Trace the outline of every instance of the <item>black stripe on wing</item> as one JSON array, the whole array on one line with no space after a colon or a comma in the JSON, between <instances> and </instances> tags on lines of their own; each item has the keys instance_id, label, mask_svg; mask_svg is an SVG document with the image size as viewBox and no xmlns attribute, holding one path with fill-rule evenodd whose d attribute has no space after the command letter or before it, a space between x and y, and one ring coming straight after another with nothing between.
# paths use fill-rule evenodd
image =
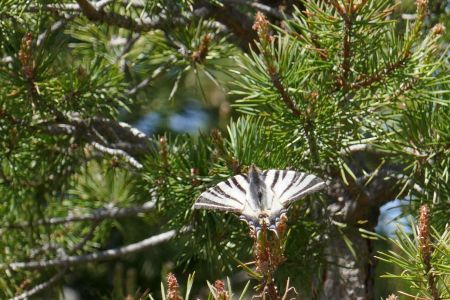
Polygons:
<instances>
[{"instance_id":1,"label":"black stripe on wing","mask_svg":"<svg viewBox=\"0 0 450 300\"><path fill-rule=\"evenodd\" d=\"M203 209L218 210L232 212L238 212L238 213L242 211L242 209L231 206L224 205L200 196L194 205L195 210L196 209Z\"/></svg>"},{"instance_id":2,"label":"black stripe on wing","mask_svg":"<svg viewBox=\"0 0 450 300\"><path fill-rule=\"evenodd\" d=\"M246 175L236 175L225 181L221 182L215 186L210 188L201 194L195 203L194 208L198 209L202 208L203 209L220 210L234 212L242 212L244 207L246 192L248 189L248 181Z\"/></svg>"},{"instance_id":3,"label":"black stripe on wing","mask_svg":"<svg viewBox=\"0 0 450 300\"><path fill-rule=\"evenodd\" d=\"M325 187L325 183L321 179L314 175L305 173L287 170L268 170L265 180L266 185L272 187L272 190L282 205L286 208L292 203L304 197Z\"/></svg>"}]
</instances>

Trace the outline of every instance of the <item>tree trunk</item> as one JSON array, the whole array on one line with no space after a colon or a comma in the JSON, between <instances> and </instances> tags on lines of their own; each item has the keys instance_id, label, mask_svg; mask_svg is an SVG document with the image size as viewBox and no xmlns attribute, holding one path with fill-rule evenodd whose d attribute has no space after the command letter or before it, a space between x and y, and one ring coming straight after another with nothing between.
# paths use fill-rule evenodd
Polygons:
<instances>
[{"instance_id":1,"label":"tree trunk","mask_svg":"<svg viewBox=\"0 0 450 300\"><path fill-rule=\"evenodd\" d=\"M335 300L356 299L360 300L367 299L374 299L373 289L375 264L372 241L361 236L358 228L373 231L377 224L381 206L399 196L399 187L393 179L387 179L387 173L381 169L368 185L359 184L360 180L353 182L353 186L344 185L340 180L336 180L329 188L328 192L331 202L328 208L334 219L346 225L340 232L336 229L327 236L326 253L327 264L324 271L323 294L318 297L319 299Z\"/></svg>"},{"instance_id":2,"label":"tree trunk","mask_svg":"<svg viewBox=\"0 0 450 300\"><path fill-rule=\"evenodd\" d=\"M351 244L349 248L339 232L335 232L331 234L328 241L326 250L327 264L323 289L324 293L318 299L336 300L353 299L358 300L373 299L373 254L371 241L362 237L357 227L349 226L343 230L346 237ZM353 254L350 248L353 248Z\"/></svg>"}]
</instances>

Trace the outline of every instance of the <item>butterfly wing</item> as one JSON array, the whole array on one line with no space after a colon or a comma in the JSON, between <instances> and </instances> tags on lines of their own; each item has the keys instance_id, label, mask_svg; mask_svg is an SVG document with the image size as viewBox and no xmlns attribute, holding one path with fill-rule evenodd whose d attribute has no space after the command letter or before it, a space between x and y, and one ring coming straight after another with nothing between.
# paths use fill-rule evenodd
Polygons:
<instances>
[{"instance_id":1,"label":"butterfly wing","mask_svg":"<svg viewBox=\"0 0 450 300\"><path fill-rule=\"evenodd\" d=\"M196 209L203 209L218 210L241 213L244 209L246 198L246 193L249 183L246 175L241 174L232 177L225 181L221 182L215 186L210 188L201 194L199 198L196 201L193 207Z\"/></svg>"},{"instance_id":2,"label":"butterfly wing","mask_svg":"<svg viewBox=\"0 0 450 300\"><path fill-rule=\"evenodd\" d=\"M266 186L272 190L279 203L285 208L294 202L310 194L320 190L325 187L325 182L317 176L310 174L288 170L268 170L263 172L265 179Z\"/></svg>"}]
</instances>

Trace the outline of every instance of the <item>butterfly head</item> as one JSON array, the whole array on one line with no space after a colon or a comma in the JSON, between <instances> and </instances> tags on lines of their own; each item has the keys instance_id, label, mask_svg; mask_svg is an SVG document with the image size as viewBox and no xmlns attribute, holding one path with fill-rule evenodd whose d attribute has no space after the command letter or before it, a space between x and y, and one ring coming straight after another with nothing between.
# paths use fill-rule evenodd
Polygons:
<instances>
[{"instance_id":1,"label":"butterfly head","mask_svg":"<svg viewBox=\"0 0 450 300\"><path fill-rule=\"evenodd\" d=\"M264 179L261 175L261 171L256 166L252 165L251 166L248 173L249 187L247 196L249 199L248 203L253 204L252 209L256 211L266 211L269 207L268 198L270 197L269 192L271 191L267 189Z\"/></svg>"},{"instance_id":2,"label":"butterfly head","mask_svg":"<svg viewBox=\"0 0 450 300\"><path fill-rule=\"evenodd\" d=\"M269 227L271 222L267 213L263 212L258 215L258 222L260 226L261 227L265 227L265 228Z\"/></svg>"}]
</instances>

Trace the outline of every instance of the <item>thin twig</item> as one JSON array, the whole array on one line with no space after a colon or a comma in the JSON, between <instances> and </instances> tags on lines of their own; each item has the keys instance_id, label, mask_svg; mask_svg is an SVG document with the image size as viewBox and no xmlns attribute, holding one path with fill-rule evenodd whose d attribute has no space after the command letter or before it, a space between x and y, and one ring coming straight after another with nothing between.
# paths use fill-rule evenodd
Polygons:
<instances>
[{"instance_id":1,"label":"thin twig","mask_svg":"<svg viewBox=\"0 0 450 300\"><path fill-rule=\"evenodd\" d=\"M379 148L377 148L370 144L354 144L348 146L340 151L339 154L343 156L359 152L370 152L374 153L393 154L400 152L404 153L418 157L427 157L430 155L427 153L421 152L417 149L409 147L404 147L399 151L387 150Z\"/></svg>"},{"instance_id":2,"label":"thin twig","mask_svg":"<svg viewBox=\"0 0 450 300\"><path fill-rule=\"evenodd\" d=\"M49 34L57 31L66 25L68 21L74 20L73 19L77 16L75 15L69 15L63 14L63 18L55 22L50 28L46 30L38 36L36 43L37 46L39 47L45 40Z\"/></svg>"},{"instance_id":3,"label":"thin twig","mask_svg":"<svg viewBox=\"0 0 450 300\"><path fill-rule=\"evenodd\" d=\"M277 90L286 106L290 109L293 114L298 117L302 115L300 111L296 106L293 100L287 92L280 80L279 75L278 73L272 72L269 69L269 74L272 82L274 86Z\"/></svg>"},{"instance_id":4,"label":"thin twig","mask_svg":"<svg viewBox=\"0 0 450 300\"><path fill-rule=\"evenodd\" d=\"M21 262L15 262L8 264L0 264L0 269L9 269L13 270L28 269L30 270L35 269L42 269L52 267L65 267L87 263L113 259L144 250L150 247L158 245L175 237L178 231L174 230L171 230L166 232L153 236L133 244L113 249L77 256L70 256L57 259L37 261ZM185 231L190 229L185 229Z\"/></svg>"},{"instance_id":5,"label":"thin twig","mask_svg":"<svg viewBox=\"0 0 450 300\"><path fill-rule=\"evenodd\" d=\"M101 152L106 153L108 154L122 157L124 160L137 169L142 169L143 165L140 163L133 157L123 150L110 148L100 144L99 143L94 141L91 144L95 149Z\"/></svg>"},{"instance_id":6,"label":"thin twig","mask_svg":"<svg viewBox=\"0 0 450 300\"><path fill-rule=\"evenodd\" d=\"M80 12L82 11L79 4L75 3L48 3L50 4L36 5L32 5L34 4L28 5L25 9L25 11L30 12L38 12L44 10L52 11L60 13L61 11L74 12ZM102 9L107 5L110 3L117 1L115 0L100 0L102 1L98 1L91 4L94 8L98 10Z\"/></svg>"},{"instance_id":7,"label":"thin twig","mask_svg":"<svg viewBox=\"0 0 450 300\"><path fill-rule=\"evenodd\" d=\"M329 0L325 1L327 2L333 6L338 13L344 20L344 21L348 21L349 19L349 18L343 6L341 6L337 0Z\"/></svg>"},{"instance_id":8,"label":"thin twig","mask_svg":"<svg viewBox=\"0 0 450 300\"><path fill-rule=\"evenodd\" d=\"M163 65L154 70L151 75L142 81L134 87L127 91L127 95L133 95L137 93L137 92L145 87L151 82L163 74L163 73L168 67L167 65Z\"/></svg>"},{"instance_id":9,"label":"thin twig","mask_svg":"<svg viewBox=\"0 0 450 300\"><path fill-rule=\"evenodd\" d=\"M268 15L276 18L280 20L286 19L285 18L285 16L278 10L270 6L260 3L261 2L242 0L222 0L223 3L230 4L235 4L242 5L253 8L262 12Z\"/></svg>"},{"instance_id":10,"label":"thin twig","mask_svg":"<svg viewBox=\"0 0 450 300\"><path fill-rule=\"evenodd\" d=\"M352 83L350 87L354 90L357 90L372 85L372 84L380 81L385 78L391 74L396 70L401 67L405 65L405 63L408 58L408 55L407 57L403 57L396 61L396 62L389 64L386 66L377 71L373 74L368 76L365 76L365 78L357 82Z\"/></svg>"},{"instance_id":11,"label":"thin twig","mask_svg":"<svg viewBox=\"0 0 450 300\"><path fill-rule=\"evenodd\" d=\"M16 300L27 299L32 296L48 288L58 281L65 274L69 267L64 267L64 268L50 278L50 279L43 283L39 284L35 286L31 289L22 293L21 294L9 299L12 300ZM70 250L70 253L74 253L79 250L93 237L95 230L99 226L99 221L95 221L92 225L87 235L78 243Z\"/></svg>"},{"instance_id":12,"label":"thin twig","mask_svg":"<svg viewBox=\"0 0 450 300\"><path fill-rule=\"evenodd\" d=\"M140 19L134 19L128 16L121 15L114 12L107 12L102 9L97 9L90 1L86 0L76 0L83 13L89 20L102 22L111 25L130 30L136 32L147 32L155 29L159 29L169 20L163 15L159 15L152 18L148 18L144 20ZM175 18L170 18L170 23L176 23L180 21L179 19Z\"/></svg>"},{"instance_id":13,"label":"thin twig","mask_svg":"<svg viewBox=\"0 0 450 300\"><path fill-rule=\"evenodd\" d=\"M88 221L99 221L107 219L113 219L134 216L141 213L145 213L151 211L155 208L155 204L153 201L149 201L140 206L129 207L125 208L114 207L110 208L102 208L97 210L92 213L84 215L75 216L59 217L51 218L47 220L40 220L34 223L22 222L23 223L12 224L4 226L0 226L0 228L17 229L33 226L46 225L52 226L75 222Z\"/></svg>"},{"instance_id":14,"label":"thin twig","mask_svg":"<svg viewBox=\"0 0 450 300\"><path fill-rule=\"evenodd\" d=\"M342 53L343 59L341 67L342 67L342 76L341 80L342 80L341 86L345 89L348 89L348 78L350 74L351 58L351 39L352 23L351 19L347 18L344 22L345 23L344 32Z\"/></svg>"},{"instance_id":15,"label":"thin twig","mask_svg":"<svg viewBox=\"0 0 450 300\"><path fill-rule=\"evenodd\" d=\"M89 241L94 237L94 234L96 229L100 223L100 220L97 220L92 223L88 233L84 236L82 240L75 245L71 250L70 248L70 253L76 253L76 251L81 250L86 244Z\"/></svg>"},{"instance_id":16,"label":"thin twig","mask_svg":"<svg viewBox=\"0 0 450 300\"><path fill-rule=\"evenodd\" d=\"M58 281L61 277L63 277L67 270L67 268L64 268L54 275L47 281L42 283L35 286L31 289L22 293L19 295L12 298L9 299L11 300L18 300L27 299L48 288Z\"/></svg>"}]
</instances>

